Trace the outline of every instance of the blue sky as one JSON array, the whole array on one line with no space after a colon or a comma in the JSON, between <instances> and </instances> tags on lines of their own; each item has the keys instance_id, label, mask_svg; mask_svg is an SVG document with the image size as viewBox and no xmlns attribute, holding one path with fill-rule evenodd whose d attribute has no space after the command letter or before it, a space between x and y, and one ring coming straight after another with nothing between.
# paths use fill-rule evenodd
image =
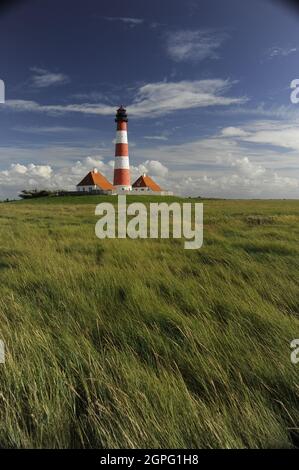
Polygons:
<instances>
[{"instance_id":1,"label":"blue sky","mask_svg":"<svg viewBox=\"0 0 299 470\"><path fill-rule=\"evenodd\" d=\"M91 168L96 167L112 180L115 128L114 113L119 104L126 104L129 117L130 159L133 179L145 170L164 187L180 194L225 197L299 197L299 106L290 102L290 82L299 76L299 14L281 3L264 0L174 0L80 1L60 0L27 1L17 3L0 14L0 77L6 85L6 104L0 104L0 198L16 196L19 190L27 187L72 188Z\"/></svg>"}]
</instances>

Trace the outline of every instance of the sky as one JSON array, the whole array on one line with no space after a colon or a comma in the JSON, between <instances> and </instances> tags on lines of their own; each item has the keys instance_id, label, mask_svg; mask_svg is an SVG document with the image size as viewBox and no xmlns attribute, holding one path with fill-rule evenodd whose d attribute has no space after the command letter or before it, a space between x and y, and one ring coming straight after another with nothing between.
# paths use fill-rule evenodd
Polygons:
<instances>
[{"instance_id":1,"label":"sky","mask_svg":"<svg viewBox=\"0 0 299 470\"><path fill-rule=\"evenodd\" d=\"M291 82L299 77L299 12L281 2L266 0L131 0L124 1L114 0L24 0L0 11L0 78L5 82L5 103L0 105L0 199L16 197L22 189L72 189L94 166L112 181L115 137L114 113L120 104L125 105L128 113L129 151L133 182L141 173L146 172L164 188L181 195L233 198L299 198L299 105L291 102Z\"/></svg>"}]
</instances>

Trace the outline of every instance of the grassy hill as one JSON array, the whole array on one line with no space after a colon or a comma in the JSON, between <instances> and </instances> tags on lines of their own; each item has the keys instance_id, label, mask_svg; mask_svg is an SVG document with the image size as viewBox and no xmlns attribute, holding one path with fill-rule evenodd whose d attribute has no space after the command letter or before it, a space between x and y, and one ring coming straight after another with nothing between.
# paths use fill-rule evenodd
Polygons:
<instances>
[{"instance_id":1,"label":"grassy hill","mask_svg":"<svg viewBox=\"0 0 299 470\"><path fill-rule=\"evenodd\" d=\"M290 341L299 336L299 246L299 201L204 201L204 246L199 250L184 250L182 240L100 240L95 237L95 204L109 198L85 196L26 201L0 205L0 336L6 343L6 364L0 364L0 447L286 447L299 446L299 367L290 363Z\"/></svg>"}]
</instances>

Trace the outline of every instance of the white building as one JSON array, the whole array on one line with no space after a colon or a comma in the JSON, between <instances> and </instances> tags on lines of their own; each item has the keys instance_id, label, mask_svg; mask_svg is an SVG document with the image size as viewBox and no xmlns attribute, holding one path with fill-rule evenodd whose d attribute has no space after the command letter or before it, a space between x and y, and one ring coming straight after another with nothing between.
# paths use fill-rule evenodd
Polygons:
<instances>
[{"instance_id":1,"label":"white building","mask_svg":"<svg viewBox=\"0 0 299 470\"><path fill-rule=\"evenodd\" d=\"M132 187L132 193L142 194L163 195L171 195L174 193L167 191L163 190L158 184L154 182L152 178L144 173L145 174L141 175L133 184Z\"/></svg>"},{"instance_id":2,"label":"white building","mask_svg":"<svg viewBox=\"0 0 299 470\"><path fill-rule=\"evenodd\" d=\"M112 184L95 168L86 175L82 180L76 187L77 191L81 192L85 192L104 191L112 192L114 188Z\"/></svg>"}]
</instances>

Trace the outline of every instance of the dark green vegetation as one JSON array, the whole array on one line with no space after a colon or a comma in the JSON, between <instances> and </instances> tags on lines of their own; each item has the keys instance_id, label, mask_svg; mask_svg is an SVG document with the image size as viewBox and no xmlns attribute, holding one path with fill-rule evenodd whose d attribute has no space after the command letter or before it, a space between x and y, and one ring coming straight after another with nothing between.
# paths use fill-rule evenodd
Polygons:
<instances>
[{"instance_id":1,"label":"dark green vegetation","mask_svg":"<svg viewBox=\"0 0 299 470\"><path fill-rule=\"evenodd\" d=\"M103 196L93 195L67 196L61 196L57 197L53 196L49 197L43 197L32 199L32 203L39 204L54 205L52 204L65 205L90 204L94 205L104 202L110 202L115 204L116 199L117 200L115 195ZM185 201L183 202L193 201L193 199L187 199L179 197L173 196L150 196L144 195L140 196L136 195L127 196L127 203L136 202L141 202L145 203L154 202L168 202ZM19 203L25 203L28 201L16 201Z\"/></svg>"},{"instance_id":2,"label":"dark green vegetation","mask_svg":"<svg viewBox=\"0 0 299 470\"><path fill-rule=\"evenodd\" d=\"M32 199L44 197L44 198L48 196L56 195L56 193L52 193L51 191L45 190L39 190L33 189L35 190L24 190L19 194L19 198L28 200L29 198L30 200Z\"/></svg>"},{"instance_id":3,"label":"dark green vegetation","mask_svg":"<svg viewBox=\"0 0 299 470\"><path fill-rule=\"evenodd\" d=\"M0 336L6 343L6 364L0 364L0 447L290 447L299 445L299 367L290 363L290 341L299 336L299 246L299 201L204 201L205 228L203 249L185 251L181 240L98 240L94 233L95 222L94 207L103 197L75 197L0 204Z\"/></svg>"}]
</instances>

